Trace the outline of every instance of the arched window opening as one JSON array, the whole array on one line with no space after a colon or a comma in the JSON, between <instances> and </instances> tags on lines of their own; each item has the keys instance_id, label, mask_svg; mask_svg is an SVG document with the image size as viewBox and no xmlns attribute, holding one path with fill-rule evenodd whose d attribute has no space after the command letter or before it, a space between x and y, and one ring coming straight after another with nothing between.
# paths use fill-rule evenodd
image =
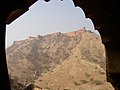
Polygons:
<instances>
[{"instance_id":1,"label":"arched window opening","mask_svg":"<svg viewBox=\"0 0 120 90\"><path fill-rule=\"evenodd\" d=\"M11 82L11 86L14 90L17 88L27 90L28 88L41 89L54 90L83 89L81 90L95 89L98 85L98 89L103 89L105 88L109 90L113 88L112 85L108 84L106 78L106 58L104 45L102 43L101 37L98 31L94 29L94 25L91 19L86 17L83 10L79 7L75 7L72 0L52 0L48 2L41 0L36 3L30 8L29 12L26 13L21 17L12 23L11 25L7 26L7 58L8 68Z\"/></svg>"}]
</instances>

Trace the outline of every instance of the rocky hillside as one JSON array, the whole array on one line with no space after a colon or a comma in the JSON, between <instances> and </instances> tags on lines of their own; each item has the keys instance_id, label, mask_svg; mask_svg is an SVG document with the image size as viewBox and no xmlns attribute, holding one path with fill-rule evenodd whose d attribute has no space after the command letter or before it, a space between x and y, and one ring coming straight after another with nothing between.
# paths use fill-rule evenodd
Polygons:
<instances>
[{"instance_id":1,"label":"rocky hillside","mask_svg":"<svg viewBox=\"0 0 120 90\"><path fill-rule=\"evenodd\" d=\"M98 64L87 62L86 59L81 58L83 57L76 57L76 55L80 55L77 49L75 49L74 48L73 53L75 50L76 54L72 55L64 61L54 69L53 70L49 70L49 72L45 73L44 73L35 81L34 86L34 90L114 90L111 84L106 81L106 74L105 70L98 65Z\"/></svg>"},{"instance_id":2,"label":"rocky hillside","mask_svg":"<svg viewBox=\"0 0 120 90\"><path fill-rule=\"evenodd\" d=\"M66 61L72 62L72 60L82 60L86 63L96 64L101 68L104 70L106 69L105 52L103 44L102 44L100 36L97 35L89 31L86 31L85 29L81 29L76 31L68 33L62 33L58 32L43 36L38 35L37 37L30 37L27 39L19 41L15 41L13 45L7 49L7 60L9 71L10 76L13 78L17 78L19 83L21 83L24 85L35 82L33 81L39 78L38 77L43 75L43 74L48 72L56 68L56 66L61 65L63 62L68 62ZM63 66L67 68L67 63ZM79 67L80 69L85 68L83 67ZM87 68L86 71L87 73ZM77 74L77 69L76 72ZM70 57L70 61L69 59ZM89 64L88 65L89 68Z\"/></svg>"}]
</instances>

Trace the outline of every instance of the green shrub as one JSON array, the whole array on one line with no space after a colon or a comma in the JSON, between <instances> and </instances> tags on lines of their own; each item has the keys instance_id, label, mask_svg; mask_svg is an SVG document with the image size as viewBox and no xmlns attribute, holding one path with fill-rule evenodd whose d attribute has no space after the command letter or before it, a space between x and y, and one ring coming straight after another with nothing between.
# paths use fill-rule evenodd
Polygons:
<instances>
[{"instance_id":1,"label":"green shrub","mask_svg":"<svg viewBox=\"0 0 120 90\"><path fill-rule=\"evenodd\" d=\"M86 80L81 80L81 83L85 84L89 82Z\"/></svg>"},{"instance_id":2,"label":"green shrub","mask_svg":"<svg viewBox=\"0 0 120 90\"><path fill-rule=\"evenodd\" d=\"M100 85L104 84L103 83L103 82L99 80L95 80L94 79L93 84Z\"/></svg>"},{"instance_id":3,"label":"green shrub","mask_svg":"<svg viewBox=\"0 0 120 90\"><path fill-rule=\"evenodd\" d=\"M50 90L50 88L48 87L46 87L46 90Z\"/></svg>"}]
</instances>

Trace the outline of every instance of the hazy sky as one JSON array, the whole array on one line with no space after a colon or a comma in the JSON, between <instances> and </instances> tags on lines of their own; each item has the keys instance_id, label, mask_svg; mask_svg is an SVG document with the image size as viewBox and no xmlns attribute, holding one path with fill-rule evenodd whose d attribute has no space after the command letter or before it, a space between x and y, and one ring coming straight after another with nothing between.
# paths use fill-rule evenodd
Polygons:
<instances>
[{"instance_id":1,"label":"hazy sky","mask_svg":"<svg viewBox=\"0 0 120 90\"><path fill-rule=\"evenodd\" d=\"M22 40L28 38L29 36L33 36L49 34L55 32L69 32L77 30L83 27L86 27L86 29L94 31L94 26L92 22L89 18L86 18L84 13L82 9L79 7L75 7L72 1L73 0L62 0L64 1L58 0L52 0L49 2L44 2L44 0L38 0L35 4L30 7L28 12L27 12L14 21L9 25L7 25L7 33L6 37L7 43L6 41L7 46L10 46L13 42L14 41Z\"/></svg>"}]
</instances>

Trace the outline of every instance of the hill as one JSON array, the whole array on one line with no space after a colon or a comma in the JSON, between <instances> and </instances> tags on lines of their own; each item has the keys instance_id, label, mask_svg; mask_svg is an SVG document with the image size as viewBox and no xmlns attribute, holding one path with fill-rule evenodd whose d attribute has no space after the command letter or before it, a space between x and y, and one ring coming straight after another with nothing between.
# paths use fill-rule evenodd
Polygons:
<instances>
[{"instance_id":1,"label":"hill","mask_svg":"<svg viewBox=\"0 0 120 90\"><path fill-rule=\"evenodd\" d=\"M7 60L10 77L18 80L18 83L20 83L26 86L28 84L32 83L40 77L46 73L53 70L58 66L65 62L66 62L62 67L66 68L66 69L65 73L71 67L73 61L73 65L74 65L76 61L80 60L81 63L83 62L87 64L88 62L88 68L90 64L96 65L96 64L105 71L106 69L106 60L104 46L101 41L101 37L92 32L88 31L84 29L81 29L73 32L63 33L59 32L46 35L42 36L38 35L37 37L30 37L24 40L19 41L15 41L13 45L7 49ZM81 65L80 63L80 67L76 67L82 69L85 67L81 67L82 63ZM75 73L83 73L81 72L77 72L77 69ZM91 67L91 71L92 73L92 68L96 68L95 67ZM87 72L87 66L86 64L86 69L85 69ZM57 70L59 71L55 73L59 73L60 70ZM71 64L67 64L67 61L68 63L72 63ZM70 66L66 66L66 65L70 65ZM104 77L105 78L106 78L105 74Z\"/></svg>"}]
</instances>

